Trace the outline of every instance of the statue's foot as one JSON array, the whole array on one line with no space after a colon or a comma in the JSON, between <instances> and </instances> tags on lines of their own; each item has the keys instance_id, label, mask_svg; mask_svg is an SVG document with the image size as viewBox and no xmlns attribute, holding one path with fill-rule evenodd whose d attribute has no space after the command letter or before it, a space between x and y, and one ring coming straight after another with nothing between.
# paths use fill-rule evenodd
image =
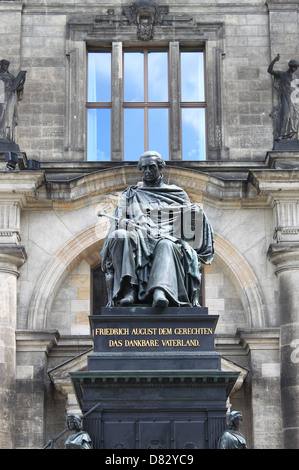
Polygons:
<instances>
[{"instance_id":1,"label":"statue's foot","mask_svg":"<svg viewBox=\"0 0 299 470\"><path fill-rule=\"evenodd\" d=\"M165 295L164 291L161 289L155 289L153 296L153 302L152 306L154 307L165 308L169 305L169 302Z\"/></svg>"},{"instance_id":2,"label":"statue's foot","mask_svg":"<svg viewBox=\"0 0 299 470\"><path fill-rule=\"evenodd\" d=\"M131 288L127 294L126 294L124 298L119 301L121 302L119 302L121 306L130 306L134 304L136 302L137 296L136 290L133 287L132 290Z\"/></svg>"}]
</instances>

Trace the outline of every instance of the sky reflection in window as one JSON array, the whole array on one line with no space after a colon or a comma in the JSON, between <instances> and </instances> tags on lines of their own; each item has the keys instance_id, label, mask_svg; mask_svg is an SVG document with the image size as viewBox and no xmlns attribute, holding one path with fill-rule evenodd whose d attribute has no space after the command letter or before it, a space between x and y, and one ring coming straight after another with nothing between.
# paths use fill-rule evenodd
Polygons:
<instances>
[{"instance_id":1,"label":"sky reflection in window","mask_svg":"<svg viewBox=\"0 0 299 470\"><path fill-rule=\"evenodd\" d=\"M137 52L132 53L124 53L124 101L131 102L141 101L142 103L144 100L144 74L143 53Z\"/></svg>"},{"instance_id":2,"label":"sky reflection in window","mask_svg":"<svg viewBox=\"0 0 299 470\"><path fill-rule=\"evenodd\" d=\"M168 102L168 54L165 52L152 52L148 54L148 101L153 102Z\"/></svg>"},{"instance_id":3,"label":"sky reflection in window","mask_svg":"<svg viewBox=\"0 0 299 470\"><path fill-rule=\"evenodd\" d=\"M100 53L88 53L88 102L111 102L111 52L102 52Z\"/></svg>"},{"instance_id":4,"label":"sky reflection in window","mask_svg":"<svg viewBox=\"0 0 299 470\"><path fill-rule=\"evenodd\" d=\"M181 100L184 102L192 102L199 101L201 102L205 101L204 78L204 56L203 52L181 52Z\"/></svg>"},{"instance_id":5,"label":"sky reflection in window","mask_svg":"<svg viewBox=\"0 0 299 470\"><path fill-rule=\"evenodd\" d=\"M127 161L134 161L138 160L140 156L144 151L144 109L138 109L132 108L124 110L124 159Z\"/></svg>"},{"instance_id":6,"label":"sky reflection in window","mask_svg":"<svg viewBox=\"0 0 299 470\"><path fill-rule=\"evenodd\" d=\"M109 161L111 157L111 109L88 109L87 116L87 161Z\"/></svg>"},{"instance_id":7,"label":"sky reflection in window","mask_svg":"<svg viewBox=\"0 0 299 470\"><path fill-rule=\"evenodd\" d=\"M206 160L206 136L205 113L205 108L182 108L182 142L183 160Z\"/></svg>"},{"instance_id":8,"label":"sky reflection in window","mask_svg":"<svg viewBox=\"0 0 299 470\"><path fill-rule=\"evenodd\" d=\"M149 115L148 119L149 121L149 150L153 150L157 151L162 155L165 160L169 160L169 142L168 133L169 135L168 126L168 109L149 109L148 113Z\"/></svg>"}]
</instances>

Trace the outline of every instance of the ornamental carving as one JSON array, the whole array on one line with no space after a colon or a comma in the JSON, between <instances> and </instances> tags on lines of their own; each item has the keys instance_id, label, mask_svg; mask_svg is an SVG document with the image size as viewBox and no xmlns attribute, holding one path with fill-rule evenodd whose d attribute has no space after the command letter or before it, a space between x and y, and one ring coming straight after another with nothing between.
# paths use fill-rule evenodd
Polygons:
<instances>
[{"instance_id":1,"label":"ornamental carving","mask_svg":"<svg viewBox=\"0 0 299 470\"><path fill-rule=\"evenodd\" d=\"M97 15L93 24L88 34L90 37L98 35L104 31L119 32L121 28L127 28L126 34L130 34L133 26L137 28L137 39L145 41L153 40L155 27L166 29L175 27L177 31L181 29L185 30L191 26L196 29L197 34L200 34L198 25L189 15L169 15L169 6L158 6L154 1L148 0L139 0L129 5L123 7L121 13L116 13L114 9L109 9L105 15ZM80 21L86 25L86 20L77 18L69 21L69 25L77 24L79 27Z\"/></svg>"},{"instance_id":2,"label":"ornamental carving","mask_svg":"<svg viewBox=\"0 0 299 470\"><path fill-rule=\"evenodd\" d=\"M154 25L159 24L160 26L163 22L165 16L168 12L168 7L161 7L157 5L149 0L141 0L138 2L136 2L129 6L123 8L123 13L126 17L130 25L131 24L137 24L137 35L138 39L143 40L149 40L153 38L154 29Z\"/></svg>"}]
</instances>

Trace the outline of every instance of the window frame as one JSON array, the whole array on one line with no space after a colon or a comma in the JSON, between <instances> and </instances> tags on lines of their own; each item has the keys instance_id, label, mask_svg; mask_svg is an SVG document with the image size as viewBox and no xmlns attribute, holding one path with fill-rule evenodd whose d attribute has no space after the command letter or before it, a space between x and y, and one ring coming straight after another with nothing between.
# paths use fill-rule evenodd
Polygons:
<instances>
[{"instance_id":1,"label":"window frame","mask_svg":"<svg viewBox=\"0 0 299 470\"><path fill-rule=\"evenodd\" d=\"M123 98L122 103L123 111L126 109L144 109L144 151L149 150L149 118L148 113L149 109L170 109L169 92L169 51L167 47L148 47L131 48L129 47L123 47ZM125 101L124 91L125 83L124 60L124 54L126 53L137 52L143 53L144 57L143 63L144 71L144 101ZM148 101L148 90L149 86L148 73L149 69L148 64L148 54L151 52L167 52L167 79L168 101ZM168 118L168 147L169 145L170 137L169 120L169 116ZM123 152L125 147L125 137L123 132ZM124 129L124 111L122 116L123 124Z\"/></svg>"},{"instance_id":2,"label":"window frame","mask_svg":"<svg viewBox=\"0 0 299 470\"><path fill-rule=\"evenodd\" d=\"M86 86L86 129L87 127L87 117L88 109L111 109L111 149L110 161L125 161L124 156L124 109L143 109L145 118L144 121L144 150L150 150L148 146L149 142L148 109L168 109L168 137L169 161L178 160L184 161L182 151L182 109L200 108L205 110L205 155L203 159L198 159L193 161L207 160L207 89L206 56L205 47L201 45L195 46L182 45L178 42L173 43L168 42L163 45L155 46L148 45L131 47L122 42L117 44L121 50L121 62L118 66L118 71L121 72L121 88L115 96L115 91L113 85L113 63L115 69L115 61L113 43L111 47L89 47L86 49L87 59L87 83L88 81L88 54L91 52L111 52L111 102L92 102L88 101L88 90ZM203 75L204 83L204 101L181 101L181 52L202 52L204 63ZM142 52L144 55L144 71L145 101L139 102L124 101L124 54L127 52ZM148 59L149 52L167 52L168 72L168 101L148 101ZM117 132L119 133L118 158L113 158L113 137ZM118 112L121 126L118 125L118 131L114 126L116 114ZM176 140L176 148L172 148L171 142ZM172 56L171 49L175 50L175 60ZM86 156L87 154L87 141L88 137L86 132ZM175 83L172 90L170 85L173 81ZM118 101L117 106L115 101Z\"/></svg>"},{"instance_id":3,"label":"window frame","mask_svg":"<svg viewBox=\"0 0 299 470\"><path fill-rule=\"evenodd\" d=\"M224 22L215 20L206 21L198 14L184 16L172 11L172 7L163 7L161 15L168 19L165 23L154 20L152 37L142 41L138 33L138 26L135 22L136 14L132 5L128 5L126 10L117 13L113 10L100 9L97 14L85 13L79 14L70 14L67 24L66 55L66 114L64 148L64 158L76 161L86 161L86 118L87 50L100 49L106 47L121 50L121 44L128 45L164 45L168 42L172 62L176 65L177 60L175 51L179 45L204 47L206 60L206 99L207 103L206 118L207 140L206 144L207 156L207 161L217 161L229 158L229 145L228 136L224 124L226 120L226 109L223 96L223 79L225 54L223 41L224 35ZM112 135L111 158L111 164L123 161L122 148L122 136L120 127L116 135ZM182 161L180 143L181 137L172 133L171 152L172 160ZM120 72L117 64L113 64L113 70L118 81L116 94L121 93L121 81ZM121 111L114 102L112 115L113 129L119 118ZM178 129L174 116L179 113L170 114L171 132ZM126 14L127 10L132 13L132 18ZM171 10L171 18L166 16ZM173 107L176 111L177 104Z\"/></svg>"}]
</instances>

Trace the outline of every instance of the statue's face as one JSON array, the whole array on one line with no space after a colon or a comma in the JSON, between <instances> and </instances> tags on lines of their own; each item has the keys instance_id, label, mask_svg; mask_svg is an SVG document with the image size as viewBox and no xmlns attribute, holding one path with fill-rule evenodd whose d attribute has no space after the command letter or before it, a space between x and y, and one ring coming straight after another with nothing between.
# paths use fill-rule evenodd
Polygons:
<instances>
[{"instance_id":1,"label":"statue's face","mask_svg":"<svg viewBox=\"0 0 299 470\"><path fill-rule=\"evenodd\" d=\"M70 430L79 430L80 428L80 424L77 419L71 416L69 417L68 418L67 423Z\"/></svg>"},{"instance_id":2,"label":"statue's face","mask_svg":"<svg viewBox=\"0 0 299 470\"><path fill-rule=\"evenodd\" d=\"M143 179L147 182L152 182L156 180L160 175L160 170L157 162L155 158L150 156L148 157L144 157L142 158L140 168L143 174Z\"/></svg>"},{"instance_id":3,"label":"statue's face","mask_svg":"<svg viewBox=\"0 0 299 470\"><path fill-rule=\"evenodd\" d=\"M241 428L242 424L242 416L240 415L241 416L237 416L234 420L234 427L237 431L238 430Z\"/></svg>"},{"instance_id":4,"label":"statue's face","mask_svg":"<svg viewBox=\"0 0 299 470\"><path fill-rule=\"evenodd\" d=\"M9 63L5 61L2 61L0 67L5 73L7 71L9 67Z\"/></svg>"}]
</instances>

